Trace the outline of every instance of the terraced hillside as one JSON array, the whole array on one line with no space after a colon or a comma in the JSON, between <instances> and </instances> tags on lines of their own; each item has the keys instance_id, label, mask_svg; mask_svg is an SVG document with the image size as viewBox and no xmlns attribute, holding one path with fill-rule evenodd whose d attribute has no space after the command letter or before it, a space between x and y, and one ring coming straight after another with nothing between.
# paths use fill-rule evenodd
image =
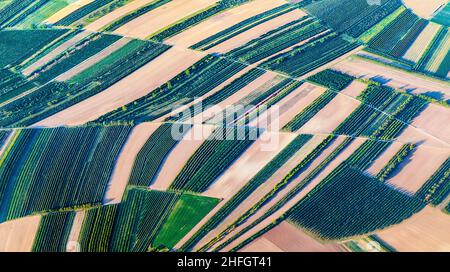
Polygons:
<instances>
[{"instance_id":1,"label":"terraced hillside","mask_svg":"<svg viewBox=\"0 0 450 272\"><path fill-rule=\"evenodd\" d=\"M238 251L450 251L450 86L450 35L447 0L433 0L432 8L424 8L414 0L384 0L374 5L365 0L92 0L13 0L0 2L0 251L74 252Z\"/></svg>"}]
</instances>

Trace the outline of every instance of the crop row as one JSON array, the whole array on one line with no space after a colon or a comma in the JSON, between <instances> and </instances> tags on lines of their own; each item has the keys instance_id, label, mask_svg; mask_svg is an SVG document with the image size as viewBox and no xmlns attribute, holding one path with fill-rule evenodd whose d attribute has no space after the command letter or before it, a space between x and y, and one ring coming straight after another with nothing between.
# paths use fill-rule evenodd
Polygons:
<instances>
[{"instance_id":1,"label":"crop row","mask_svg":"<svg viewBox=\"0 0 450 272\"><path fill-rule=\"evenodd\" d=\"M120 18L104 28L103 31L106 31L111 32L119 28L129 22L148 12L149 12L159 7L164 5L173 0L155 0L157 1L153 1L145 6L138 9Z\"/></svg>"},{"instance_id":2,"label":"crop row","mask_svg":"<svg viewBox=\"0 0 450 272\"><path fill-rule=\"evenodd\" d=\"M67 32L67 30L58 29L56 30L16 30L0 31L0 68L7 66L14 66L25 60L46 45L55 39Z\"/></svg>"},{"instance_id":3,"label":"crop row","mask_svg":"<svg viewBox=\"0 0 450 272\"><path fill-rule=\"evenodd\" d=\"M327 24L331 28L340 33L348 31L357 37L358 32L362 33L384 17L387 12L401 5L400 1L396 0L386 0L380 1L380 3L376 5L371 5L365 0L325 0L314 2L304 8L311 14ZM351 31L354 27L357 29L353 33Z\"/></svg>"},{"instance_id":4,"label":"crop row","mask_svg":"<svg viewBox=\"0 0 450 272\"><path fill-rule=\"evenodd\" d=\"M394 48L401 38L405 36L418 20L418 17L410 11L406 10L399 16L390 24L383 29L375 38L370 41L369 47L379 52L389 54Z\"/></svg>"},{"instance_id":5,"label":"crop row","mask_svg":"<svg viewBox=\"0 0 450 272\"><path fill-rule=\"evenodd\" d=\"M277 171L301 149L312 137L311 135L299 135L262 169L254 176L212 217L182 246L186 250L190 249L196 244L209 232L215 228L238 206Z\"/></svg>"},{"instance_id":6,"label":"crop row","mask_svg":"<svg viewBox=\"0 0 450 272\"><path fill-rule=\"evenodd\" d=\"M449 157L439 168L428 180L416 194L417 197L428 203L430 202L435 205L441 204L446 197L450 194L450 159Z\"/></svg>"},{"instance_id":7,"label":"crop row","mask_svg":"<svg viewBox=\"0 0 450 272\"><path fill-rule=\"evenodd\" d=\"M245 3L252 0L221 0L213 6L211 6L177 22L148 37L150 39L157 41L163 41L180 33L186 29L192 27L213 16L221 13L227 10Z\"/></svg>"},{"instance_id":8,"label":"crop row","mask_svg":"<svg viewBox=\"0 0 450 272\"><path fill-rule=\"evenodd\" d=\"M223 101L232 95L239 91L253 81L265 73L263 70L255 68L246 73L230 83L223 88L219 91L206 98L200 102L191 106L187 110L182 112L180 116L176 116L168 118L167 120L176 121L184 121L191 117L196 115L203 111L207 108L217 104Z\"/></svg>"},{"instance_id":9,"label":"crop row","mask_svg":"<svg viewBox=\"0 0 450 272\"><path fill-rule=\"evenodd\" d=\"M23 11L12 19L12 20L2 26L3 27L12 27L18 24L22 21L27 17L50 1L51 0L37 0L39 1L34 1L34 3L29 5L26 10Z\"/></svg>"},{"instance_id":10,"label":"crop row","mask_svg":"<svg viewBox=\"0 0 450 272\"><path fill-rule=\"evenodd\" d=\"M235 160L239 158L244 151L255 141L251 138L253 133L258 133L253 128L238 128L228 127L220 128L219 126L191 157L171 185L170 188L174 190L181 190L193 192L202 192L206 190Z\"/></svg>"},{"instance_id":11,"label":"crop row","mask_svg":"<svg viewBox=\"0 0 450 272\"><path fill-rule=\"evenodd\" d=\"M433 21L446 26L449 27L450 25L449 19L450 13L450 3L448 4L432 18L432 22Z\"/></svg>"},{"instance_id":12,"label":"crop row","mask_svg":"<svg viewBox=\"0 0 450 272\"><path fill-rule=\"evenodd\" d=\"M176 203L179 199L180 195L176 193L167 192L151 191L136 188L128 190L125 200L120 206L119 212L115 224L110 246L110 251L129 252L147 252L152 245L152 242L155 238L170 214Z\"/></svg>"},{"instance_id":13,"label":"crop row","mask_svg":"<svg viewBox=\"0 0 450 272\"><path fill-rule=\"evenodd\" d=\"M287 74L291 76L298 77L308 73L319 67L336 59L358 47L358 43L347 41L338 36L332 34L321 38L307 44L294 49L279 56L273 58L262 64L263 67L276 70Z\"/></svg>"},{"instance_id":14,"label":"crop row","mask_svg":"<svg viewBox=\"0 0 450 272\"><path fill-rule=\"evenodd\" d=\"M447 28L441 28L438 32L433 38L433 39L428 47L417 63L415 67L418 70L424 71L427 67L429 64L433 62L433 57L440 48L440 44L444 41L449 32Z\"/></svg>"},{"instance_id":15,"label":"crop row","mask_svg":"<svg viewBox=\"0 0 450 272\"><path fill-rule=\"evenodd\" d=\"M32 252L65 252L66 250L69 237L72 226L75 216L75 212L70 211L68 212L50 213L42 216L35 238L33 245Z\"/></svg>"},{"instance_id":16,"label":"crop row","mask_svg":"<svg viewBox=\"0 0 450 272\"><path fill-rule=\"evenodd\" d=\"M340 91L344 89L349 85L352 83L355 78L355 77L336 71L328 69L323 71L322 71L311 76L307 79L307 80L312 82L326 87L336 91Z\"/></svg>"},{"instance_id":17,"label":"crop row","mask_svg":"<svg viewBox=\"0 0 450 272\"><path fill-rule=\"evenodd\" d=\"M176 144L178 142L172 135L172 131L173 125L169 124L162 124L150 137L139 152L133 166L129 182L130 185L143 186L150 186L156 177L158 171L162 163ZM184 125L184 131L191 127L188 125Z\"/></svg>"},{"instance_id":18,"label":"crop row","mask_svg":"<svg viewBox=\"0 0 450 272\"><path fill-rule=\"evenodd\" d=\"M132 127L116 127L95 127L44 129L29 129L18 131L15 137L11 142L1 161L0 168L0 204L0 221L28 215L40 211L51 210L88 204L101 203L115 164L116 159L130 132Z\"/></svg>"},{"instance_id":19,"label":"crop row","mask_svg":"<svg viewBox=\"0 0 450 272\"><path fill-rule=\"evenodd\" d=\"M365 32L373 27L380 22L390 14L391 14L402 5L400 1L386 1L386 3L376 9L371 13L353 24L350 28L346 30L346 33L353 37L357 38Z\"/></svg>"},{"instance_id":20,"label":"crop row","mask_svg":"<svg viewBox=\"0 0 450 272\"><path fill-rule=\"evenodd\" d=\"M251 29L257 26L275 18L291 11L297 8L297 5L285 4L257 15L256 15L230 27L211 36L191 46L192 49L207 50L219 44Z\"/></svg>"},{"instance_id":21,"label":"crop row","mask_svg":"<svg viewBox=\"0 0 450 272\"><path fill-rule=\"evenodd\" d=\"M109 252L109 247L110 237L114 230L114 220L118 211L119 204L113 205L101 206L97 208L90 209L85 211L85 215L80 232L79 237L80 250L83 252Z\"/></svg>"},{"instance_id":22,"label":"crop row","mask_svg":"<svg viewBox=\"0 0 450 272\"><path fill-rule=\"evenodd\" d=\"M283 130L294 132L301 128L305 124L310 120L322 109L332 101L336 96L338 92L327 90L297 115L289 122L283 127Z\"/></svg>"},{"instance_id":23,"label":"crop row","mask_svg":"<svg viewBox=\"0 0 450 272\"><path fill-rule=\"evenodd\" d=\"M304 228L323 239L342 239L371 232L400 222L408 218L425 206L421 201L396 190L380 182L376 179L368 176L359 171L349 167L341 166L332 173L290 211L288 219L295 224Z\"/></svg>"},{"instance_id":24,"label":"crop row","mask_svg":"<svg viewBox=\"0 0 450 272\"><path fill-rule=\"evenodd\" d=\"M303 18L296 20L269 32L227 53L231 58L238 59L245 62L254 63L266 58L281 51L324 32L327 29L318 22L308 17L303 17Z\"/></svg>"},{"instance_id":25,"label":"crop row","mask_svg":"<svg viewBox=\"0 0 450 272\"><path fill-rule=\"evenodd\" d=\"M4 26L5 23L12 19L32 4L35 0L15 0L17 1L12 1L11 3L0 10L0 28Z\"/></svg>"},{"instance_id":26,"label":"crop row","mask_svg":"<svg viewBox=\"0 0 450 272\"><path fill-rule=\"evenodd\" d=\"M234 75L245 68L245 65L212 56L207 56L199 61L158 88L152 91L147 95L125 106L127 110L123 111L121 107L100 117L96 122L106 122L128 120L134 120L138 122L154 120L171 112L175 107L183 105L193 101L196 97L200 97L209 92Z\"/></svg>"},{"instance_id":27,"label":"crop row","mask_svg":"<svg viewBox=\"0 0 450 272\"><path fill-rule=\"evenodd\" d=\"M107 88L166 51L170 47L165 45L158 45L148 42L134 42L137 43L143 43L143 46L136 48L123 54L123 50L118 50L92 67L87 69L88 74L82 72L80 76L73 78L78 80L69 84L61 82L52 82L11 103L0 108L0 116L2 116L0 123L3 126L23 126L32 124L102 91ZM131 46L135 43L130 42ZM127 50L131 47L125 47Z\"/></svg>"}]
</instances>

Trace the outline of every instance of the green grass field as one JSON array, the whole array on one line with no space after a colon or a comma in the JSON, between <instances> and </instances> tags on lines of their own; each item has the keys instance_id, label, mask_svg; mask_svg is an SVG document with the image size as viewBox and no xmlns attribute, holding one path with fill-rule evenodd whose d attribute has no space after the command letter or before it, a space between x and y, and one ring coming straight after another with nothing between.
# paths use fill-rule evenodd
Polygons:
<instances>
[{"instance_id":1,"label":"green grass field","mask_svg":"<svg viewBox=\"0 0 450 272\"><path fill-rule=\"evenodd\" d=\"M152 246L157 247L162 245L168 248L173 248L180 239L185 235L205 216L217 205L219 201L218 199L199 196L183 194L180 199L159 233Z\"/></svg>"},{"instance_id":2,"label":"green grass field","mask_svg":"<svg viewBox=\"0 0 450 272\"><path fill-rule=\"evenodd\" d=\"M436 14L432 20L433 21L440 24L447 26L450 26L450 3L448 3L441 11Z\"/></svg>"}]
</instances>

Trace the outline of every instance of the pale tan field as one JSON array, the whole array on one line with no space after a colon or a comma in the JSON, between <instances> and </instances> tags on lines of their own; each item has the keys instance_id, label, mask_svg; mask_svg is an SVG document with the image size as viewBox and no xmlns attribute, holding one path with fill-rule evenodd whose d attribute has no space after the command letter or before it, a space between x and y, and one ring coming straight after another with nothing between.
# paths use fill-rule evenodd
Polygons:
<instances>
[{"instance_id":1,"label":"pale tan field","mask_svg":"<svg viewBox=\"0 0 450 272\"><path fill-rule=\"evenodd\" d=\"M170 153L160 171L160 172L155 181L150 187L151 189L160 190L167 190L173 181L180 172L185 165L189 159L208 137L211 134L215 127L210 125L194 125L192 129L184 135L183 139L180 141Z\"/></svg>"},{"instance_id":2,"label":"pale tan field","mask_svg":"<svg viewBox=\"0 0 450 272\"><path fill-rule=\"evenodd\" d=\"M87 30L96 31L100 31L101 29L105 27L122 17L148 4L155 1L156 0L133 0L133 1L109 13L95 21L91 23L84 28Z\"/></svg>"},{"instance_id":3,"label":"pale tan field","mask_svg":"<svg viewBox=\"0 0 450 272\"><path fill-rule=\"evenodd\" d=\"M317 133L330 134L361 104L361 102L343 95L337 95L331 102L322 109L310 120L301 128L297 132L304 133Z\"/></svg>"},{"instance_id":4,"label":"pale tan field","mask_svg":"<svg viewBox=\"0 0 450 272\"><path fill-rule=\"evenodd\" d=\"M222 101L192 118L187 122L200 124L206 121L213 123L215 120L220 122L222 119L223 112L227 107L232 106L240 101L258 88L277 77L275 73L271 72L267 72L262 75L239 90Z\"/></svg>"},{"instance_id":5,"label":"pale tan field","mask_svg":"<svg viewBox=\"0 0 450 272\"><path fill-rule=\"evenodd\" d=\"M117 34L143 39L156 32L184 18L210 6L214 5L216 0L174 0L143 15L133 20L114 31Z\"/></svg>"},{"instance_id":6,"label":"pale tan field","mask_svg":"<svg viewBox=\"0 0 450 272\"><path fill-rule=\"evenodd\" d=\"M324 169L302 190L277 211L244 234L224 248L222 251L228 251L243 241L259 231L268 225L279 217L300 201L304 197L338 166L344 161L360 146L364 143L364 139L357 139L343 151ZM286 189L290 189L302 180L337 147L337 145L343 141L346 137L340 137L337 141L323 152L327 154L323 154L316 159L306 171L301 174L276 196L271 200L261 209L253 215L250 219L240 226L235 229L232 233L236 234L248 225L264 214L267 209L274 205L278 201L287 193Z\"/></svg>"},{"instance_id":7,"label":"pale tan field","mask_svg":"<svg viewBox=\"0 0 450 272\"><path fill-rule=\"evenodd\" d=\"M450 222L449 215L447 215L435 208L427 206L422 211L401 223L390 228L381 231L377 233L379 237L400 252L432 252L436 251L445 252L450 252L450 234L449 236Z\"/></svg>"},{"instance_id":8,"label":"pale tan field","mask_svg":"<svg viewBox=\"0 0 450 272\"><path fill-rule=\"evenodd\" d=\"M26 76L29 76L33 72L39 68L46 64L62 53L69 48L73 46L80 41L89 35L90 33L86 31L83 31L60 45L44 56L28 67L21 72Z\"/></svg>"},{"instance_id":9,"label":"pale tan field","mask_svg":"<svg viewBox=\"0 0 450 272\"><path fill-rule=\"evenodd\" d=\"M188 47L236 24L258 14L285 4L286 2L282 0L274 0L270 1L264 0L255 0L231 9L212 17L197 25L167 40L167 43L187 48Z\"/></svg>"},{"instance_id":10,"label":"pale tan field","mask_svg":"<svg viewBox=\"0 0 450 272\"><path fill-rule=\"evenodd\" d=\"M67 252L75 252L79 251L78 245L79 241L79 237L83 222L86 214L84 210L78 210L80 211L76 211L76 213L72 226L69 236L68 242L67 245Z\"/></svg>"},{"instance_id":11,"label":"pale tan field","mask_svg":"<svg viewBox=\"0 0 450 272\"><path fill-rule=\"evenodd\" d=\"M340 92L341 94L352 97L352 98L356 98L367 88L367 84L363 82L357 81L359 80L354 80L350 85Z\"/></svg>"},{"instance_id":12,"label":"pale tan field","mask_svg":"<svg viewBox=\"0 0 450 272\"><path fill-rule=\"evenodd\" d=\"M403 145L403 143L397 142L393 142L374 162L366 171L370 174L373 175L377 175L387 164L396 154L401 148Z\"/></svg>"},{"instance_id":13,"label":"pale tan field","mask_svg":"<svg viewBox=\"0 0 450 272\"><path fill-rule=\"evenodd\" d=\"M217 227L210 232L198 243L197 248L199 248L211 240L218 235L244 213L251 208L262 198L268 193L297 165L315 148L326 138L322 136L315 136L294 155L268 179L255 190L243 201L226 217L223 220Z\"/></svg>"},{"instance_id":14,"label":"pale tan field","mask_svg":"<svg viewBox=\"0 0 450 272\"><path fill-rule=\"evenodd\" d=\"M35 237L40 224L41 216L39 215L35 215L14 220L6 222L0 224L0 252L30 252L32 249Z\"/></svg>"},{"instance_id":15,"label":"pale tan field","mask_svg":"<svg viewBox=\"0 0 450 272\"><path fill-rule=\"evenodd\" d=\"M424 53L427 48L430 44L435 36L442 27L441 25L431 22L430 22L420 34L411 46L407 51L403 57L404 59L409 60L415 63L417 63L420 59L420 58Z\"/></svg>"},{"instance_id":16,"label":"pale tan field","mask_svg":"<svg viewBox=\"0 0 450 272\"><path fill-rule=\"evenodd\" d=\"M55 23L60 20L82 7L94 1L95 0L79 0L70 4L64 8L60 10L47 19L46 18L45 23L51 24Z\"/></svg>"},{"instance_id":17,"label":"pale tan field","mask_svg":"<svg viewBox=\"0 0 450 272\"><path fill-rule=\"evenodd\" d=\"M388 183L396 187L411 193L414 193L421 188L424 183L429 179L450 156L450 149L442 149L423 146L419 146L411 158L411 161L407 164L394 176L388 180Z\"/></svg>"},{"instance_id":18,"label":"pale tan field","mask_svg":"<svg viewBox=\"0 0 450 272\"><path fill-rule=\"evenodd\" d=\"M118 158L104 197L103 204L115 204L121 202L123 194L128 183L137 155L149 138L161 124L149 123L143 123L136 126L131 133Z\"/></svg>"},{"instance_id":19,"label":"pale tan field","mask_svg":"<svg viewBox=\"0 0 450 272\"><path fill-rule=\"evenodd\" d=\"M448 1L449 0L425 0L427 1L421 0L403 0L404 4L409 8L416 14L424 18L428 19L432 17L436 10L445 5Z\"/></svg>"},{"instance_id":20,"label":"pale tan field","mask_svg":"<svg viewBox=\"0 0 450 272\"><path fill-rule=\"evenodd\" d=\"M55 80L60 81L67 81L81 72L94 65L100 61L104 58L108 56L124 46L131 40L127 38L123 38L112 44L100 52L91 57L64 73L55 78Z\"/></svg>"},{"instance_id":21,"label":"pale tan field","mask_svg":"<svg viewBox=\"0 0 450 272\"><path fill-rule=\"evenodd\" d=\"M342 252L346 251L342 245L335 243L324 244L311 237L303 231L285 221L284 221L242 249L241 252L271 252L272 250L286 252Z\"/></svg>"},{"instance_id":22,"label":"pale tan field","mask_svg":"<svg viewBox=\"0 0 450 272\"><path fill-rule=\"evenodd\" d=\"M278 28L289 23L290 22L296 20L305 16L304 12L300 10L294 10L261 24L231 38L217 45L205 51L209 53L215 52L220 53L224 53L228 52L253 40L270 31Z\"/></svg>"},{"instance_id":23,"label":"pale tan field","mask_svg":"<svg viewBox=\"0 0 450 272\"><path fill-rule=\"evenodd\" d=\"M445 59L446 56L450 50L450 34L448 31L444 38L440 43L437 48L438 48L431 57L430 62L428 62L425 68L427 71L432 72L437 72L441 64Z\"/></svg>"},{"instance_id":24,"label":"pale tan field","mask_svg":"<svg viewBox=\"0 0 450 272\"><path fill-rule=\"evenodd\" d=\"M177 48L172 48L167 51L152 61L100 93L91 97L48 118L35 124L34 126L52 127L62 125L79 125L96 119L102 115L114 110L134 101L139 98L146 95L175 76L183 71L203 57L203 55L193 51L185 50L181 50Z\"/></svg>"},{"instance_id":25,"label":"pale tan field","mask_svg":"<svg viewBox=\"0 0 450 272\"><path fill-rule=\"evenodd\" d=\"M450 126L442 124L450 124L450 108L443 107L439 105L430 104L419 116L415 118L411 125L426 132L447 143L450 144Z\"/></svg>"},{"instance_id":26,"label":"pale tan field","mask_svg":"<svg viewBox=\"0 0 450 272\"><path fill-rule=\"evenodd\" d=\"M291 133L265 132L238 158L222 176L217 179L202 195L228 200L234 195L257 173L267 164L284 148L297 136Z\"/></svg>"},{"instance_id":27,"label":"pale tan field","mask_svg":"<svg viewBox=\"0 0 450 272\"><path fill-rule=\"evenodd\" d=\"M250 126L259 127L267 127L271 129L276 128L282 128L298 114L305 108L309 105L323 93L327 89L308 83L303 83L300 87L293 91L288 95L273 106L276 111L266 111L262 114L256 119L249 123Z\"/></svg>"},{"instance_id":28,"label":"pale tan field","mask_svg":"<svg viewBox=\"0 0 450 272\"><path fill-rule=\"evenodd\" d=\"M414 93L422 94L428 92L441 92L445 99L450 99L450 86L448 83L413 73L408 72L370 61L357 57L351 57L333 66L333 69L355 76L359 78L370 79L377 76L380 76L387 80L391 80L386 84L392 87L404 90L410 90Z\"/></svg>"}]
</instances>

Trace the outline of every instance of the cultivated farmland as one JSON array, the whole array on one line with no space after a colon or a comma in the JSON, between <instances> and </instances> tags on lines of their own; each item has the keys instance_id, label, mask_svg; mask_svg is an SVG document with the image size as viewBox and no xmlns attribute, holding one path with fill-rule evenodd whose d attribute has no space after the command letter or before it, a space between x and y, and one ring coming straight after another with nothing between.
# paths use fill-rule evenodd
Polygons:
<instances>
[{"instance_id":1,"label":"cultivated farmland","mask_svg":"<svg viewBox=\"0 0 450 272\"><path fill-rule=\"evenodd\" d=\"M153 252L194 251L204 252L305 251L324 252L449 251L448 230L450 223L450 112L448 0L386 0L302 0L9 0L0 2L0 251L69 252Z\"/></svg>"}]
</instances>

